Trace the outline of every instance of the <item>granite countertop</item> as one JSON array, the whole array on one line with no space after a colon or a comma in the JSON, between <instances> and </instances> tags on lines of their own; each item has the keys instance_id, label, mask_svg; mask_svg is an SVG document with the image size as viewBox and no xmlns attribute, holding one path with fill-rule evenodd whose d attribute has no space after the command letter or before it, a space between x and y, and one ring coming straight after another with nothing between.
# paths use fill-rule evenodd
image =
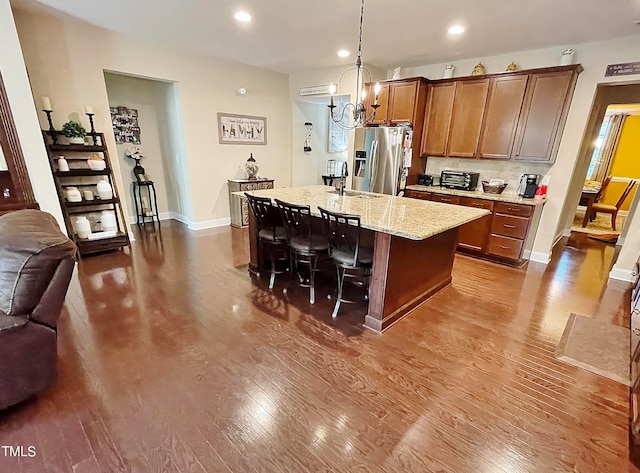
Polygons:
<instances>
[{"instance_id":1,"label":"granite countertop","mask_svg":"<svg viewBox=\"0 0 640 473\"><path fill-rule=\"evenodd\" d=\"M490 213L488 210L447 204L366 192L346 190L343 196L338 195L333 187L317 185L311 186L252 191L248 194L264 197L276 198L289 203L310 206L312 215L320 217L318 206L338 212L360 215L362 227L368 229L414 240L422 240L469 222ZM243 192L235 192L236 195L243 195Z\"/></svg>"},{"instance_id":2,"label":"granite countertop","mask_svg":"<svg viewBox=\"0 0 640 473\"><path fill-rule=\"evenodd\" d=\"M469 191L450 189L438 186L408 185L405 189L416 191L428 192L465 197L476 198L488 200L506 202L533 206L542 205L546 202L546 198L541 200L523 198L515 194L510 193L494 194L483 192L481 186L475 191Z\"/></svg>"}]
</instances>

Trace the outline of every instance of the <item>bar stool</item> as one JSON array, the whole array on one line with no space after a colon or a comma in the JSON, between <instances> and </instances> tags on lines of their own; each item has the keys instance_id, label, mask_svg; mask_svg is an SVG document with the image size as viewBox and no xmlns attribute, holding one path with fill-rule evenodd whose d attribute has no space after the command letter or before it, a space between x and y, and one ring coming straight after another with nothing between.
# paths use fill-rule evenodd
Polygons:
<instances>
[{"instance_id":1,"label":"bar stool","mask_svg":"<svg viewBox=\"0 0 640 473\"><path fill-rule=\"evenodd\" d=\"M269 289L273 289L276 274L284 274L286 270L277 271L276 263L280 261L287 261L287 236L284 227L277 225L276 212L276 208L272 203L270 198L253 196L245 192L250 207L255 217L257 227L258 241L260 246L268 246L271 266L271 273Z\"/></svg>"},{"instance_id":2,"label":"bar stool","mask_svg":"<svg viewBox=\"0 0 640 473\"><path fill-rule=\"evenodd\" d=\"M301 282L301 286L310 288L309 304L315 304L315 274L318 270L317 265L320 258L328 255L329 244L326 236L314 232L309 205L297 205L288 203L275 199L281 213L285 228L290 255L290 270L293 275L293 268L295 267ZM303 283L298 268L299 263L309 265L309 284Z\"/></svg>"},{"instance_id":3,"label":"bar stool","mask_svg":"<svg viewBox=\"0 0 640 473\"><path fill-rule=\"evenodd\" d=\"M330 254L336 266L337 274L337 298L332 315L332 319L337 317L341 302L353 303L358 301L344 299L343 292L345 277L362 280L362 286L366 288L365 300L368 300L368 290L373 264L373 248L360 246L361 223L360 216L335 212L318 207L326 226L330 248Z\"/></svg>"}]
</instances>

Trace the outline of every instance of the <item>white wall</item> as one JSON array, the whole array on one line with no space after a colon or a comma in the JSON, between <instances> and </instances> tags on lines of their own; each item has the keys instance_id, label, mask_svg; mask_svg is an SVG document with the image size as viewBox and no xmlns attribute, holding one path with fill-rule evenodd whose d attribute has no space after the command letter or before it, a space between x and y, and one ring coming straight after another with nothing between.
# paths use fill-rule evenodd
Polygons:
<instances>
[{"instance_id":1,"label":"white wall","mask_svg":"<svg viewBox=\"0 0 640 473\"><path fill-rule=\"evenodd\" d=\"M107 71L177 82L179 91L181 122L177 128L184 128L184 151L175 157L190 182L191 206L188 199L182 198L191 228L200 228L227 223L229 218L227 179L245 176L241 166L252 151L261 166L260 174L274 178L277 184L290 184L290 140L291 112L286 75L211 57L146 43L104 30L55 11L35 12L16 9L14 13L34 96L51 96L55 127L60 127L69 114L83 110L85 104L91 104L95 110L96 129L105 132L109 152L115 156L116 146L110 122L109 107L103 73ZM263 146L220 145L218 141L216 112L267 116L268 144ZM116 182L121 190L129 180L128 171ZM247 96L241 96L235 92L242 86L247 88ZM115 172L122 176L119 166Z\"/></svg>"},{"instance_id":2,"label":"white wall","mask_svg":"<svg viewBox=\"0 0 640 473\"><path fill-rule=\"evenodd\" d=\"M292 185L297 186L323 184L322 175L327 173L327 160L347 161L349 150L333 153L328 152L329 115L328 99L325 103L318 103L297 101L293 103L293 110L292 133L293 138L292 149ZM307 129L304 125L305 121L313 124L311 146L312 152L304 152L303 147Z\"/></svg>"},{"instance_id":3,"label":"white wall","mask_svg":"<svg viewBox=\"0 0 640 473\"><path fill-rule=\"evenodd\" d=\"M552 178L548 196L534 244L532 259L546 262L550 256L551 250L555 240L562 232L564 224L562 217L562 209L569 190L585 127L587 123L597 84L602 83L640 81L640 75L611 78L604 78L605 69L608 64L636 61L640 59L640 35L607 41L572 45L564 45L552 48L517 52L489 57L475 58L462 61L453 61L456 76L469 75L477 61L482 61L489 73L499 72L504 70L508 64L514 61L523 69L552 66L557 65L561 51L569 46L576 50L576 62L582 64L584 71L579 77L560 145L556 162L550 171ZM403 69L402 77L423 76L433 79L441 78L445 63ZM391 76L392 71L388 71L386 75ZM640 231L636 237L640 239Z\"/></svg>"},{"instance_id":4,"label":"white wall","mask_svg":"<svg viewBox=\"0 0 640 473\"><path fill-rule=\"evenodd\" d=\"M157 195L159 213L177 212L177 189L179 184L171 179L171 161L173 154L169 137L169 116L167 98L167 89L172 88L172 84L164 82L137 78L119 74L105 73L105 79L110 107L122 106L138 110L138 123L141 130L141 141L140 148L143 152L144 156L141 163L147 173L154 182ZM133 169L136 161L127 157L125 153L130 144L126 143L116 144L118 154L117 155L125 187L123 193L127 199L131 215L135 214L134 202L130 182L134 180Z\"/></svg>"},{"instance_id":5,"label":"white wall","mask_svg":"<svg viewBox=\"0 0 640 473\"><path fill-rule=\"evenodd\" d=\"M10 6L9 0L0 0L0 70L7 93L33 190L41 209L54 215L64 230L64 223L48 161L37 117L36 109L32 97L23 57Z\"/></svg>"},{"instance_id":6,"label":"white wall","mask_svg":"<svg viewBox=\"0 0 640 473\"><path fill-rule=\"evenodd\" d=\"M289 76L289 96L292 101L309 100L299 96L300 88L338 83L341 74L352 65L325 69L302 71L294 73ZM297 126L299 121L304 119L304 112L299 105L294 103L292 107L292 114L293 118L291 135L292 153L291 167L293 176L295 163L297 175L301 175L299 165L304 163L296 148L301 148L300 130ZM338 94L352 97L356 96L356 85L355 74L346 74L345 76L342 90L338 90ZM351 187L351 180L353 173L353 166L355 133L353 129L349 133L349 146L346 158L349 168L349 176L347 180L347 186ZM385 71L365 64L372 74L372 81L383 80ZM310 169L317 164L322 169L320 157L317 163L305 164ZM328 158L345 160L345 157ZM303 104L302 108L307 109Z\"/></svg>"}]
</instances>

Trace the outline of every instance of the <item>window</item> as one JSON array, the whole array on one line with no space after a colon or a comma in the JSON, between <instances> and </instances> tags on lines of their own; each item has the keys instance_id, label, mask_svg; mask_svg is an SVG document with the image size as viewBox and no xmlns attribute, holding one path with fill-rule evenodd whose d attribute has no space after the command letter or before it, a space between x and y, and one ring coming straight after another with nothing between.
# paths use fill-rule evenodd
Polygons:
<instances>
[{"instance_id":1,"label":"window","mask_svg":"<svg viewBox=\"0 0 640 473\"><path fill-rule=\"evenodd\" d=\"M610 120L610 116L605 116L601 125L596 142L595 148L592 155L590 165L587 172L587 179L591 180L599 163L600 163L602 158L600 153L607 133Z\"/></svg>"}]
</instances>

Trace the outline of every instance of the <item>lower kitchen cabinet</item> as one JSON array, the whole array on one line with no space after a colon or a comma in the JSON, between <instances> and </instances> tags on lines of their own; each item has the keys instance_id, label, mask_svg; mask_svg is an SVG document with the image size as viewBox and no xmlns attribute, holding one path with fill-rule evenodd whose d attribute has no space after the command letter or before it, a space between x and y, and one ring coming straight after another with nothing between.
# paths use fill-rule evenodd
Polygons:
<instances>
[{"instance_id":1,"label":"lower kitchen cabinet","mask_svg":"<svg viewBox=\"0 0 640 473\"><path fill-rule=\"evenodd\" d=\"M492 214L485 216L461 226L459 230L459 248L483 253L486 249L487 241L492 223ZM464 197L460 197L460 205L477 208L487 209L493 212L494 203L488 200Z\"/></svg>"},{"instance_id":2,"label":"lower kitchen cabinet","mask_svg":"<svg viewBox=\"0 0 640 473\"><path fill-rule=\"evenodd\" d=\"M491 214L463 225L459 230L459 238L458 251L468 254L497 262L514 266L521 266L526 261L523 257L525 247L530 237L530 232L534 218L539 216L534 205L519 204L472 197L408 190L407 197L457 205L480 208L490 210Z\"/></svg>"}]
</instances>

